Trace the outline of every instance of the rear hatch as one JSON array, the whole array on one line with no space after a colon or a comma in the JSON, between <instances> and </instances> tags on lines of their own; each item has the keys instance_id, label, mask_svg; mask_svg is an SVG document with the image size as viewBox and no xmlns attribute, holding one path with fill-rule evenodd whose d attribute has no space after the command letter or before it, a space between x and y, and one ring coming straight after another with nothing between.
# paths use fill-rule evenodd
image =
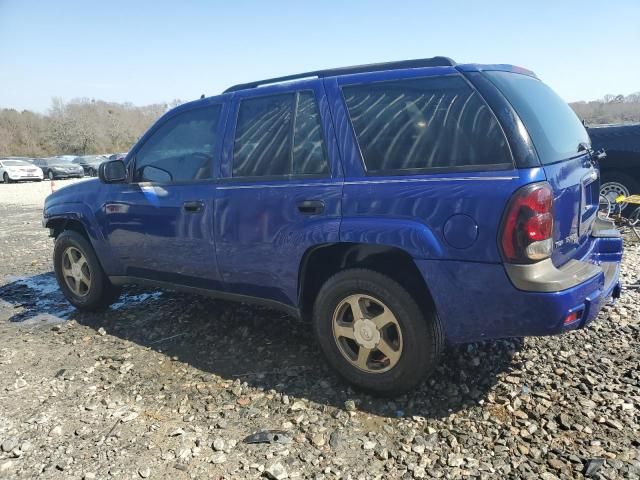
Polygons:
<instances>
[{"instance_id":1,"label":"rear hatch","mask_svg":"<svg viewBox=\"0 0 640 480\"><path fill-rule=\"evenodd\" d=\"M547 179L554 192L554 229L553 234L554 248L551 261L557 266L561 266L569 260L582 258L588 251L591 230L597 215L599 193L599 173L591 156L590 139L583 125L570 107L553 90L536 78L525 74L502 71L487 71L486 75L506 97L518 114L525 126L536 149Z\"/></svg>"}]
</instances>

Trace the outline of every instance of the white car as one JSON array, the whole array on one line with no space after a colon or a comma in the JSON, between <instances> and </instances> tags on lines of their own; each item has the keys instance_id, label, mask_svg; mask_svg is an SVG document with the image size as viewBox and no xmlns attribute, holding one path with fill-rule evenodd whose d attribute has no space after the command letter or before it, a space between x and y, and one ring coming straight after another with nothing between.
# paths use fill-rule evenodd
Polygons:
<instances>
[{"instance_id":1,"label":"white car","mask_svg":"<svg viewBox=\"0 0 640 480\"><path fill-rule=\"evenodd\" d=\"M0 159L0 179L5 183L10 183L14 181L23 181L28 180L39 181L43 181L43 173L42 169L26 161L17 159Z\"/></svg>"}]
</instances>

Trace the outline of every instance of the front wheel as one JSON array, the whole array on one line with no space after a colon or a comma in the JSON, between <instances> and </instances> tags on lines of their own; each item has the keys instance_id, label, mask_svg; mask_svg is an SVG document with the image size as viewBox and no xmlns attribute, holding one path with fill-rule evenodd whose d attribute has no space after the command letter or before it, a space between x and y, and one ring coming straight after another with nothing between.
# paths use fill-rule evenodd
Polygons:
<instances>
[{"instance_id":1,"label":"front wheel","mask_svg":"<svg viewBox=\"0 0 640 480\"><path fill-rule=\"evenodd\" d=\"M81 310L94 311L106 308L117 299L120 293L120 289L110 283L102 268L92 247L86 238L76 231L64 231L56 239L54 250L54 268L57 281L65 297L72 305Z\"/></svg>"},{"instance_id":2,"label":"front wheel","mask_svg":"<svg viewBox=\"0 0 640 480\"><path fill-rule=\"evenodd\" d=\"M11 180L8 174L8 173L5 172L3 175L3 179L4 183L8 184L11 183Z\"/></svg>"},{"instance_id":3,"label":"front wheel","mask_svg":"<svg viewBox=\"0 0 640 480\"><path fill-rule=\"evenodd\" d=\"M90 168L88 172L88 175L91 177L93 177L97 176L96 171L92 168Z\"/></svg>"},{"instance_id":4,"label":"front wheel","mask_svg":"<svg viewBox=\"0 0 640 480\"><path fill-rule=\"evenodd\" d=\"M349 269L334 275L322 287L315 302L313 317L314 329L319 343L331 366L350 383L370 392L383 395L398 395L415 387L435 370L443 345L443 335L435 312L425 312L402 286L394 280L374 271L362 269Z\"/></svg>"},{"instance_id":5,"label":"front wheel","mask_svg":"<svg viewBox=\"0 0 640 480\"><path fill-rule=\"evenodd\" d=\"M55 178L55 177L54 173L50 170L48 173L48 176L49 180L53 181Z\"/></svg>"}]
</instances>

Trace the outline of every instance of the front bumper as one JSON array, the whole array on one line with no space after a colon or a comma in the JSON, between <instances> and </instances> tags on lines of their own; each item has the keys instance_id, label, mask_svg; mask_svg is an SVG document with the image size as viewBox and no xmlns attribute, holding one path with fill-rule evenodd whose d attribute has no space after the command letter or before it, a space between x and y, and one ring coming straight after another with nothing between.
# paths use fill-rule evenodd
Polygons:
<instances>
[{"instance_id":1,"label":"front bumper","mask_svg":"<svg viewBox=\"0 0 640 480\"><path fill-rule=\"evenodd\" d=\"M18 173L14 172L14 173L7 172L9 177L12 181L16 181L37 180L43 180L43 176L40 172L40 174L36 173L30 174L32 173Z\"/></svg>"},{"instance_id":2,"label":"front bumper","mask_svg":"<svg viewBox=\"0 0 640 480\"><path fill-rule=\"evenodd\" d=\"M620 294L619 274L622 251L622 239L618 237L593 237L589 254L581 260L597 267L597 274L571 287L558 291L527 291L516 288L509 278L503 265L452 261L420 260L415 261L429 287L447 338L451 343L461 343L509 337L538 336L558 334L570 330L582 328L592 322L605 304ZM574 311L580 312L579 318L565 325L567 315Z\"/></svg>"},{"instance_id":3,"label":"front bumper","mask_svg":"<svg viewBox=\"0 0 640 480\"><path fill-rule=\"evenodd\" d=\"M65 172L55 171L51 170L55 178L81 178L85 176L84 171L82 172Z\"/></svg>"}]
</instances>

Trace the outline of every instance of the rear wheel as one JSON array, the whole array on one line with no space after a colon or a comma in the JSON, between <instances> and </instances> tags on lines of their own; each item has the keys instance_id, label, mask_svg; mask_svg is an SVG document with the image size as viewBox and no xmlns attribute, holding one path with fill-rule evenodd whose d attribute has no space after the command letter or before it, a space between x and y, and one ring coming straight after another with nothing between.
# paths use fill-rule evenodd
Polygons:
<instances>
[{"instance_id":1,"label":"rear wheel","mask_svg":"<svg viewBox=\"0 0 640 480\"><path fill-rule=\"evenodd\" d=\"M3 180L5 184L11 183L11 180L8 174L8 173L5 172L3 175Z\"/></svg>"},{"instance_id":2,"label":"rear wheel","mask_svg":"<svg viewBox=\"0 0 640 480\"><path fill-rule=\"evenodd\" d=\"M53 171L50 170L48 173L48 176L49 180L53 181L55 178Z\"/></svg>"},{"instance_id":3,"label":"rear wheel","mask_svg":"<svg viewBox=\"0 0 640 480\"><path fill-rule=\"evenodd\" d=\"M93 311L102 309L107 307L117 299L121 290L110 283L102 268L92 247L86 238L76 231L63 231L56 240L54 250L54 268L57 281L66 299L77 308L81 310Z\"/></svg>"},{"instance_id":4,"label":"rear wheel","mask_svg":"<svg viewBox=\"0 0 640 480\"><path fill-rule=\"evenodd\" d=\"M362 269L351 269L339 273L330 278L322 287L315 302L313 317L314 329L319 343L331 366L348 381L364 390L383 395L398 395L415 387L436 368L438 358L443 346L443 337L437 317L434 312L425 313L407 291L393 279L373 271Z\"/></svg>"},{"instance_id":5,"label":"rear wheel","mask_svg":"<svg viewBox=\"0 0 640 480\"><path fill-rule=\"evenodd\" d=\"M95 177L96 175L96 170L92 168L91 167L88 171L88 175L92 177Z\"/></svg>"}]
</instances>

